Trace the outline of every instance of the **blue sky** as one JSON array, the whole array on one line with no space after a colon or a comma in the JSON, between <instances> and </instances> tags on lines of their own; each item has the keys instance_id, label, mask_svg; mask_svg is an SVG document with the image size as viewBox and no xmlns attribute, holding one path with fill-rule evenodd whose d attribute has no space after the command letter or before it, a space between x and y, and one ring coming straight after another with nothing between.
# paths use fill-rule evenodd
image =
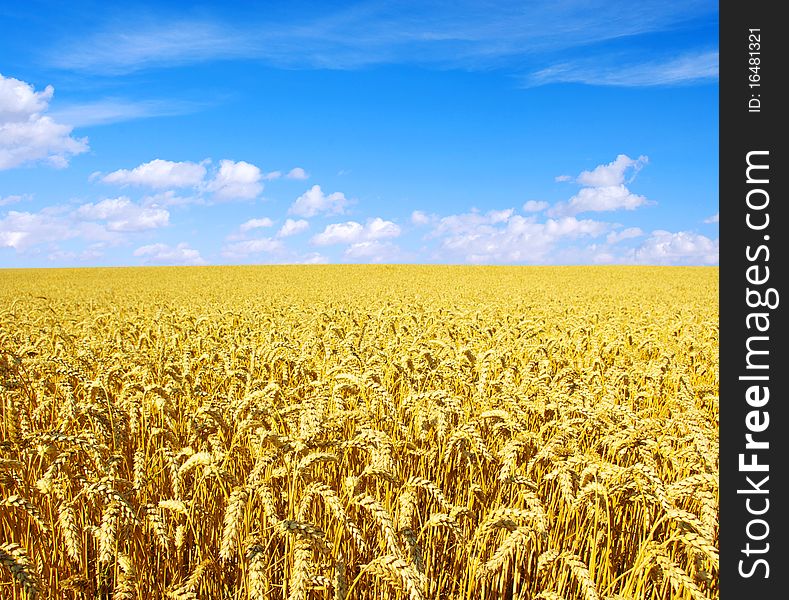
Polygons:
<instances>
[{"instance_id":1,"label":"blue sky","mask_svg":"<svg viewBox=\"0 0 789 600\"><path fill-rule=\"evenodd\" d=\"M19 2L0 5L0 268L167 264L338 263L604 264L718 264L718 7L709 1L457 1L231 3L129 3L113 7L101 2Z\"/></svg>"}]
</instances>

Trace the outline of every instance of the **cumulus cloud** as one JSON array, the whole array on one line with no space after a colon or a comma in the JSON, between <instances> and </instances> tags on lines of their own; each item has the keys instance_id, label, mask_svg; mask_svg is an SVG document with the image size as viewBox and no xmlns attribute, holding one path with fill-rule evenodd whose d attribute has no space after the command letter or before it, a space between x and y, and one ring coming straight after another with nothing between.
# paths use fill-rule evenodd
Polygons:
<instances>
[{"instance_id":1,"label":"cumulus cloud","mask_svg":"<svg viewBox=\"0 0 789 600\"><path fill-rule=\"evenodd\" d=\"M108 230L120 232L129 231L139 231L167 226L169 222L169 212L163 208L151 206L142 206L133 202L127 196L111 199L106 199L94 204L90 203L81 205L75 212L75 216L79 219L89 221L104 221Z\"/></svg>"},{"instance_id":2,"label":"cumulus cloud","mask_svg":"<svg viewBox=\"0 0 789 600\"><path fill-rule=\"evenodd\" d=\"M205 204L205 202L200 196L180 196L173 190L166 190L166 191L144 196L140 203L145 206L182 206L198 204Z\"/></svg>"},{"instance_id":3,"label":"cumulus cloud","mask_svg":"<svg viewBox=\"0 0 789 600\"><path fill-rule=\"evenodd\" d=\"M322 232L314 236L311 241L317 245L322 245L341 244L345 243L349 244L361 239L364 233L364 226L357 222L353 221L333 224L328 225Z\"/></svg>"},{"instance_id":4,"label":"cumulus cloud","mask_svg":"<svg viewBox=\"0 0 789 600\"><path fill-rule=\"evenodd\" d=\"M448 234L469 233L469 234L489 232L493 230L490 226L500 223L505 223L511 218L514 211L511 208L506 210L493 210L483 214L477 211L463 214L451 215L438 219L437 223L432 232L431 236L442 236Z\"/></svg>"},{"instance_id":5,"label":"cumulus cloud","mask_svg":"<svg viewBox=\"0 0 789 600\"><path fill-rule=\"evenodd\" d=\"M343 255L347 259L354 261L377 263L387 262L396 260L401 254L399 246L390 242L374 241L365 241L352 244L345 250Z\"/></svg>"},{"instance_id":6,"label":"cumulus cloud","mask_svg":"<svg viewBox=\"0 0 789 600\"><path fill-rule=\"evenodd\" d=\"M713 265L718 263L719 257L719 239L714 240L702 235L688 231L672 232L661 230L654 230L641 246L635 249L633 255L633 262L644 264L675 265Z\"/></svg>"},{"instance_id":7,"label":"cumulus cloud","mask_svg":"<svg viewBox=\"0 0 789 600\"><path fill-rule=\"evenodd\" d=\"M620 153L613 162L604 165L600 165L591 171L584 171L580 173L576 180L579 184L592 187L603 187L616 186L625 183L625 172L629 169L634 169L630 181L634 176L648 161L648 157L642 155L637 159L632 159L626 155Z\"/></svg>"},{"instance_id":8,"label":"cumulus cloud","mask_svg":"<svg viewBox=\"0 0 789 600\"><path fill-rule=\"evenodd\" d=\"M309 175L304 169L299 167L295 167L287 173L286 178L296 180L304 180L308 179Z\"/></svg>"},{"instance_id":9,"label":"cumulus cloud","mask_svg":"<svg viewBox=\"0 0 789 600\"><path fill-rule=\"evenodd\" d=\"M58 248L51 251L47 254L47 259L53 262L71 262L77 260L84 262L87 261L93 261L104 256L103 250L103 244L99 243L97 244L92 244L80 252L62 250Z\"/></svg>"},{"instance_id":10,"label":"cumulus cloud","mask_svg":"<svg viewBox=\"0 0 789 600\"><path fill-rule=\"evenodd\" d=\"M303 264L325 264L329 262L328 257L316 252L312 253L309 253L301 257L294 261L294 263Z\"/></svg>"},{"instance_id":11,"label":"cumulus cloud","mask_svg":"<svg viewBox=\"0 0 789 600\"><path fill-rule=\"evenodd\" d=\"M202 257L198 250L192 248L186 243L179 243L177 246L173 247L163 243L156 243L139 247L132 253L136 257L142 257L145 263L152 264L181 265L203 265L207 263Z\"/></svg>"},{"instance_id":12,"label":"cumulus cloud","mask_svg":"<svg viewBox=\"0 0 789 600\"><path fill-rule=\"evenodd\" d=\"M270 218L264 217L263 218L251 219L241 224L239 228L241 232L246 232L253 229L260 228L264 228L273 226L273 222Z\"/></svg>"},{"instance_id":13,"label":"cumulus cloud","mask_svg":"<svg viewBox=\"0 0 789 600\"><path fill-rule=\"evenodd\" d=\"M175 162L159 159L155 159L130 170L122 169L107 174L100 179L106 183L122 185L134 185L150 187L158 189L192 187L199 185L203 180L206 174L206 169L203 163L183 162Z\"/></svg>"},{"instance_id":14,"label":"cumulus cloud","mask_svg":"<svg viewBox=\"0 0 789 600\"><path fill-rule=\"evenodd\" d=\"M342 214L349 203L349 201L342 192L335 192L328 195L324 194L319 185L315 185L306 192L297 198L288 211L291 214L309 218L321 214Z\"/></svg>"},{"instance_id":15,"label":"cumulus cloud","mask_svg":"<svg viewBox=\"0 0 789 600\"><path fill-rule=\"evenodd\" d=\"M297 220L287 219L286 220L276 235L281 238L292 236L307 230L309 227L308 221L301 219Z\"/></svg>"},{"instance_id":16,"label":"cumulus cloud","mask_svg":"<svg viewBox=\"0 0 789 600\"><path fill-rule=\"evenodd\" d=\"M568 175L559 175L554 178L556 182L564 182L571 181L573 180L572 176Z\"/></svg>"},{"instance_id":17,"label":"cumulus cloud","mask_svg":"<svg viewBox=\"0 0 789 600\"><path fill-rule=\"evenodd\" d=\"M704 223L710 224L715 223L719 223L719 213L716 213L716 214L709 217L704 220Z\"/></svg>"},{"instance_id":18,"label":"cumulus cloud","mask_svg":"<svg viewBox=\"0 0 789 600\"><path fill-rule=\"evenodd\" d=\"M31 162L44 161L58 168L66 167L71 156L86 152L88 148L87 138L75 138L71 136L72 126L59 123L42 113L46 112L54 93L53 86L48 86L42 91L36 92L31 84L0 74L0 170L10 169Z\"/></svg>"},{"instance_id":19,"label":"cumulus cloud","mask_svg":"<svg viewBox=\"0 0 789 600\"><path fill-rule=\"evenodd\" d=\"M76 237L80 234L75 228L71 227L69 221L63 217L62 210L54 208L49 208L36 213L11 211L0 220L0 247L13 248L18 251L22 251L34 245L59 241Z\"/></svg>"},{"instance_id":20,"label":"cumulus cloud","mask_svg":"<svg viewBox=\"0 0 789 600\"><path fill-rule=\"evenodd\" d=\"M157 207L140 205L124 197L120 197L82 205L77 207L63 205L46 207L36 212L9 211L0 221L0 247L13 248L18 253L40 252L43 247L53 260L66 260L69 254L58 247L63 242L72 240L74 244L88 244L83 251L71 249L73 259L88 260L99 256L98 249L106 246L127 243L139 232L161 228L169 224L169 214L167 210Z\"/></svg>"},{"instance_id":21,"label":"cumulus cloud","mask_svg":"<svg viewBox=\"0 0 789 600\"><path fill-rule=\"evenodd\" d=\"M219 170L208 185L208 189L214 193L214 197L220 200L245 199L253 199L261 193L263 189L261 170L256 166L244 161L221 160Z\"/></svg>"},{"instance_id":22,"label":"cumulus cloud","mask_svg":"<svg viewBox=\"0 0 789 600\"><path fill-rule=\"evenodd\" d=\"M549 207L549 202L530 200L523 204L522 210L527 213L534 212L541 212Z\"/></svg>"},{"instance_id":23,"label":"cumulus cloud","mask_svg":"<svg viewBox=\"0 0 789 600\"><path fill-rule=\"evenodd\" d=\"M644 233L639 227L630 227L619 231L615 231L608 234L605 241L609 244L615 244L621 241L642 236Z\"/></svg>"},{"instance_id":24,"label":"cumulus cloud","mask_svg":"<svg viewBox=\"0 0 789 600\"><path fill-rule=\"evenodd\" d=\"M599 165L591 171L584 171L579 174L575 181L583 186L576 195L572 196L567 202L560 202L554 205L548 212L548 216L571 216L585 212L613 211L622 209L631 210L652 203L645 197L631 192L625 184L632 182L638 172L648 161L647 156L641 156L637 159L632 159L626 155L620 153L612 163ZM627 181L625 176L629 170L632 174Z\"/></svg>"},{"instance_id":25,"label":"cumulus cloud","mask_svg":"<svg viewBox=\"0 0 789 600\"><path fill-rule=\"evenodd\" d=\"M274 171L263 174L259 167L248 162L225 159L220 160L217 167L210 168L211 159L205 159L199 162L182 161L178 162L161 159L155 159L131 169L120 169L107 174L96 172L89 177L90 181L99 180L105 183L124 186L128 185L141 186L163 191L154 196L149 197L148 203L156 203L169 206L177 205L209 203L207 198L215 201L248 200L257 198L264 189L263 181L279 180L283 174L279 171ZM190 193L183 195L176 195L175 189L189 189ZM333 195L328 200L333 203L336 199Z\"/></svg>"},{"instance_id":26,"label":"cumulus cloud","mask_svg":"<svg viewBox=\"0 0 789 600\"><path fill-rule=\"evenodd\" d=\"M222 256L233 259L244 259L252 255L277 253L285 249L281 241L266 237L240 241L228 244L222 248Z\"/></svg>"},{"instance_id":27,"label":"cumulus cloud","mask_svg":"<svg viewBox=\"0 0 789 600\"><path fill-rule=\"evenodd\" d=\"M0 196L0 206L5 206L17 203L28 200L30 200L32 196L30 194L20 195L16 195Z\"/></svg>"},{"instance_id":28,"label":"cumulus cloud","mask_svg":"<svg viewBox=\"0 0 789 600\"><path fill-rule=\"evenodd\" d=\"M439 242L440 248L435 257L453 262L488 263L520 263L555 262L555 251L560 244L581 238L596 238L611 230L611 224L592 220L580 220L571 216L539 222L535 216L526 217L514 214L511 209L501 211L475 212L445 216L439 219L428 237Z\"/></svg>"},{"instance_id":29,"label":"cumulus cloud","mask_svg":"<svg viewBox=\"0 0 789 600\"><path fill-rule=\"evenodd\" d=\"M498 223L507 222L514 213L514 209L510 208L509 209L499 210L492 210L487 213L487 217L489 218L490 222L494 224Z\"/></svg>"},{"instance_id":30,"label":"cumulus cloud","mask_svg":"<svg viewBox=\"0 0 789 600\"><path fill-rule=\"evenodd\" d=\"M316 245L349 244L398 237L401 232L400 226L391 221L386 221L377 217L368 221L365 225L353 221L331 224L326 227L323 232L313 236L311 242Z\"/></svg>"},{"instance_id":31,"label":"cumulus cloud","mask_svg":"<svg viewBox=\"0 0 789 600\"><path fill-rule=\"evenodd\" d=\"M411 213L411 223L417 226L428 225L432 219L430 215L420 210L416 210Z\"/></svg>"},{"instance_id":32,"label":"cumulus cloud","mask_svg":"<svg viewBox=\"0 0 789 600\"><path fill-rule=\"evenodd\" d=\"M585 212L613 211L621 209L632 210L650 203L646 197L632 193L624 184L611 186L597 187L589 187L583 188L566 203L558 203L548 212L551 216L574 215Z\"/></svg>"}]
</instances>

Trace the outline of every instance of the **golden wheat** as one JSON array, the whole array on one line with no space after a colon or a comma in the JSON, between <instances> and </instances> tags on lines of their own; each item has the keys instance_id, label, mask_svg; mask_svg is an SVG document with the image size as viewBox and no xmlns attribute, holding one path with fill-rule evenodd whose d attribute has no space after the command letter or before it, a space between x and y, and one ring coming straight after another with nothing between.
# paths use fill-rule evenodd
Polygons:
<instances>
[{"instance_id":1,"label":"golden wheat","mask_svg":"<svg viewBox=\"0 0 789 600\"><path fill-rule=\"evenodd\" d=\"M125 600L221 598L292 600L482 599L494 598L696 600L718 598L718 340L717 269L699 268L489 268L394 266L323 266L23 271L0 271L0 596L11 598L111 597Z\"/></svg>"}]
</instances>

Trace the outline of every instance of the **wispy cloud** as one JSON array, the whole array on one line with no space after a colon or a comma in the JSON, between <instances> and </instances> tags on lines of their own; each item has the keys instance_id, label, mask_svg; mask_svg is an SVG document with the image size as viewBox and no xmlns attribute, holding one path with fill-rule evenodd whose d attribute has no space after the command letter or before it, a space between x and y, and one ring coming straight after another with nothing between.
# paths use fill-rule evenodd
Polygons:
<instances>
[{"instance_id":1,"label":"wispy cloud","mask_svg":"<svg viewBox=\"0 0 789 600\"><path fill-rule=\"evenodd\" d=\"M206 108L210 104L198 102L181 100L142 100L136 101L120 98L106 98L97 101L62 105L50 113L55 120L68 123L75 127L83 127L116 123L147 118L176 116L194 113Z\"/></svg>"},{"instance_id":2,"label":"wispy cloud","mask_svg":"<svg viewBox=\"0 0 789 600\"><path fill-rule=\"evenodd\" d=\"M47 61L55 67L85 72L113 75L157 67L164 67L235 58L252 58L283 67L349 69L379 64L430 64L441 67L488 68L514 62L524 57L670 29L689 22L716 19L717 4L703 0L644 0L636 4L623 0L573 0L559 3L548 0L536 0L527 4L517 1L483 2L463 0L453 3L451 12L441 0L408 0L396 3L362 3L338 9L295 2L286 9L244 22L233 22L226 15L191 19L125 19L122 28L114 23L81 39L62 40L51 49Z\"/></svg>"},{"instance_id":3,"label":"wispy cloud","mask_svg":"<svg viewBox=\"0 0 789 600\"><path fill-rule=\"evenodd\" d=\"M112 26L91 35L88 39L68 41L55 48L48 58L52 66L71 70L111 75L127 73L158 66L175 66L224 58L238 58L254 54L253 39L248 32L241 32L224 24L207 21L188 21L183 20L164 24L139 22L132 26L127 22L121 27Z\"/></svg>"},{"instance_id":4,"label":"wispy cloud","mask_svg":"<svg viewBox=\"0 0 789 600\"><path fill-rule=\"evenodd\" d=\"M531 87L555 83L578 83L590 85L628 87L659 86L671 86L717 80L719 65L719 56L717 51L700 51L660 61L633 62L625 57L597 57L571 62L559 63L532 73L524 79L524 86ZM622 59L631 61L622 63Z\"/></svg>"},{"instance_id":5,"label":"wispy cloud","mask_svg":"<svg viewBox=\"0 0 789 600\"><path fill-rule=\"evenodd\" d=\"M301 180L305 180L309 178L309 174L301 167L296 167L287 172L286 178L290 179Z\"/></svg>"}]
</instances>

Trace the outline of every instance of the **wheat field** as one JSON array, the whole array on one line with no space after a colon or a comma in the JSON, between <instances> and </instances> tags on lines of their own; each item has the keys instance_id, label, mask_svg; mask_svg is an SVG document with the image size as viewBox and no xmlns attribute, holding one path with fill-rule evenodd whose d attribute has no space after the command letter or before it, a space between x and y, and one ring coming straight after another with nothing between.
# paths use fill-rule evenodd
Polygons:
<instances>
[{"instance_id":1,"label":"wheat field","mask_svg":"<svg viewBox=\"0 0 789 600\"><path fill-rule=\"evenodd\" d=\"M718 598L718 268L359 266L0 270L0 598L257 599L705 599Z\"/></svg>"}]
</instances>

